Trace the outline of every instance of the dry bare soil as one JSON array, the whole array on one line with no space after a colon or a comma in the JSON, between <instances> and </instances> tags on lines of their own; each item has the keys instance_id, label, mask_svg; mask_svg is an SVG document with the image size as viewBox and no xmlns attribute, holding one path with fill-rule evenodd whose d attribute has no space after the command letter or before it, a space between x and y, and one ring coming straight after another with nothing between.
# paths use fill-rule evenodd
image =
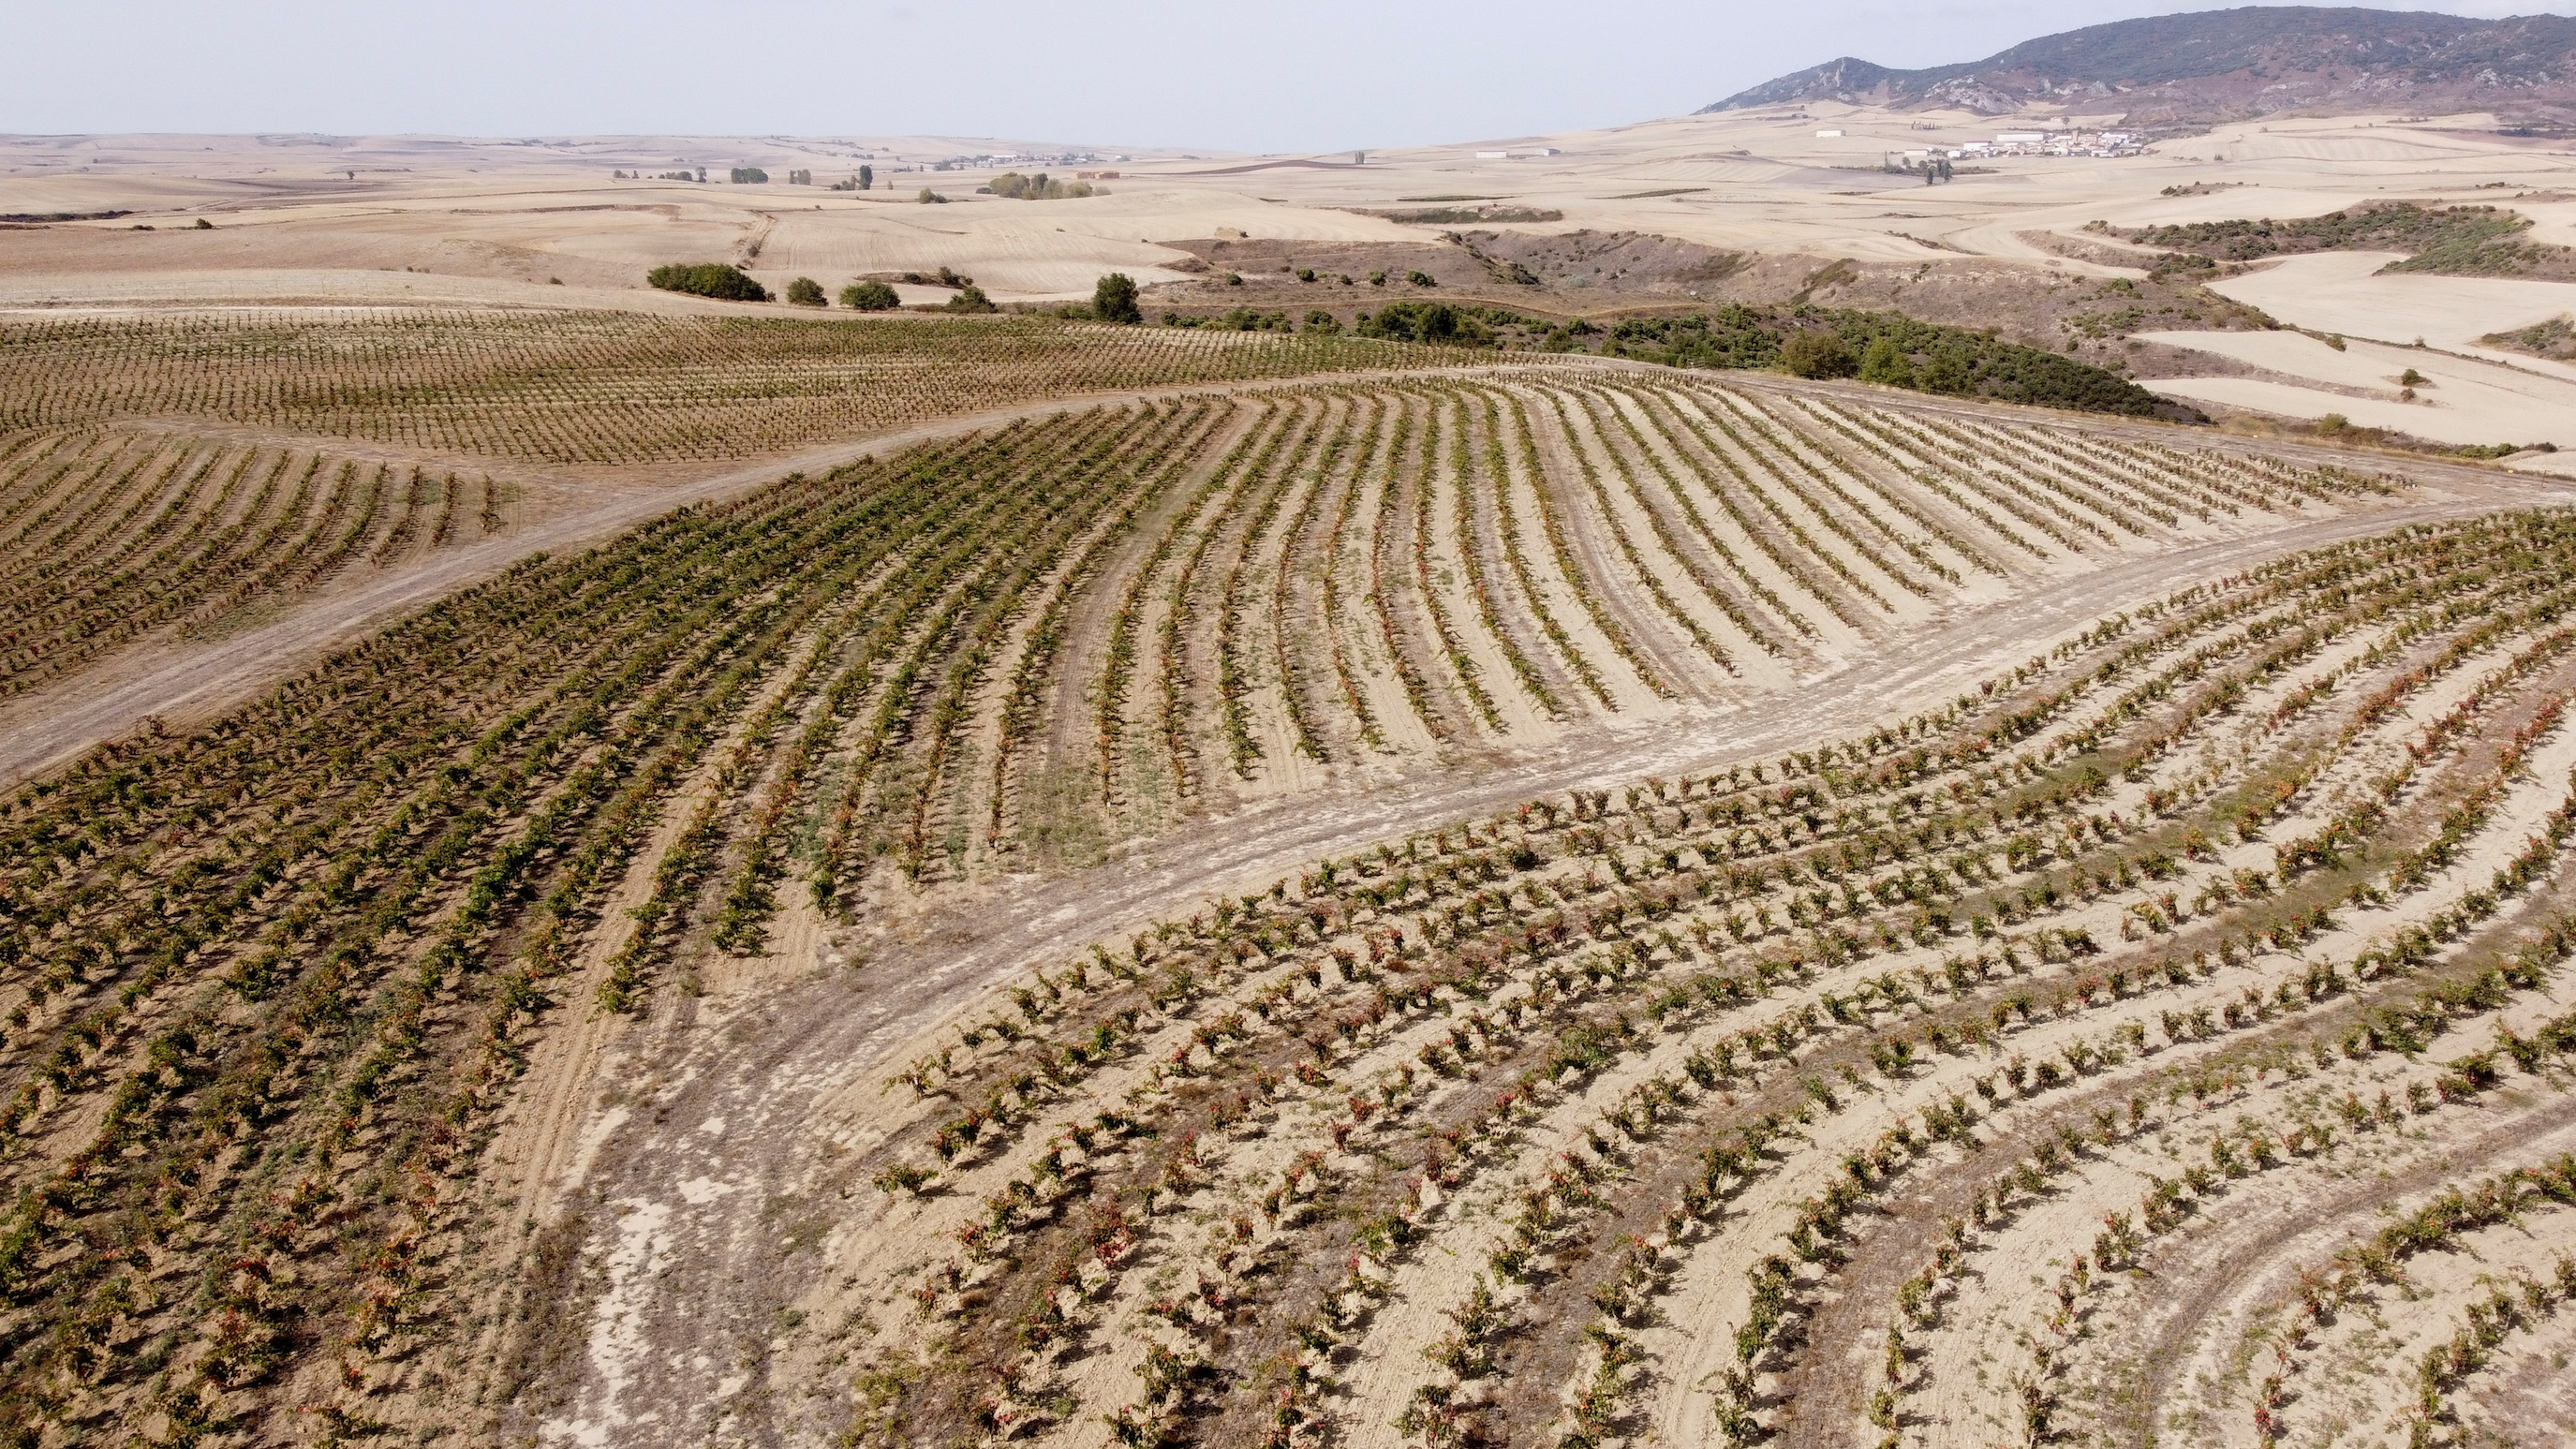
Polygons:
<instances>
[{"instance_id":1,"label":"dry bare soil","mask_svg":"<svg viewBox=\"0 0 2576 1449\"><path fill-rule=\"evenodd\" d=\"M1043 318L818 320L619 308L101 309L92 302L0 328L0 708L15 782L0 809L0 1417L15 1442L1044 1445L2554 1443L2571 1435L2576 1235L2576 876L2576 522L2546 476L1751 374Z\"/></svg>"}]
</instances>

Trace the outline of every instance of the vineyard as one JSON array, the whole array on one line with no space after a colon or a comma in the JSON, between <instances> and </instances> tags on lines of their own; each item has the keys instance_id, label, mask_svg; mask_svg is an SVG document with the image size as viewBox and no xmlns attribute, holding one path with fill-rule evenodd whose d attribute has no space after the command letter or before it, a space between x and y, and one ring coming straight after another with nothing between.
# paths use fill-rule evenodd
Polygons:
<instances>
[{"instance_id":1,"label":"vineyard","mask_svg":"<svg viewBox=\"0 0 2576 1449\"><path fill-rule=\"evenodd\" d=\"M451 455L570 464L631 464L758 456L846 436L1069 394L1294 376L1460 360L1456 350L1359 339L1102 327L1037 318L856 320L670 319L618 313L302 312L0 322L0 434L146 417L205 418L295 435L348 438Z\"/></svg>"},{"instance_id":2,"label":"vineyard","mask_svg":"<svg viewBox=\"0 0 2576 1449\"><path fill-rule=\"evenodd\" d=\"M871 1126L884 1143L841 1173L872 1184L836 1262L856 1286L810 1299L874 1327L855 1413L861 1443L998 1435L1074 1443L2148 1443L2446 1442L2554 1412L2576 1283L2576 1123L2564 1105L2576 1020L2568 986L2576 750L2562 715L2576 672L2567 520L2529 515L2403 530L2176 592L2078 634L1928 715L1721 772L1555 796L1334 859L1045 963L900 1064ZM2396 1372L2374 1303L2409 1325Z\"/></svg>"},{"instance_id":3,"label":"vineyard","mask_svg":"<svg viewBox=\"0 0 2576 1449\"><path fill-rule=\"evenodd\" d=\"M9 797L0 817L0 1423L14 1443L669 1442L673 1398L739 1442L1438 1445L2452 1442L2547 1412L2576 1320L2576 1119L2569 1116L2576 833L2576 523L2555 512L2430 520L2403 479L1995 412L1612 367L1515 367L1212 389L1025 417L670 514L589 552L536 558L395 624L198 730L151 729ZM0 483L17 689L121 629L181 626L493 526L489 484L278 447L190 442L105 423L202 408L297 432L565 462L703 457L1064 390L1270 378L1437 357L1306 339L1005 324L498 320L10 324L12 427ZM1069 895L1042 961L984 980L930 927L1041 878L1108 882L1153 850L1402 781L1485 780L1647 736L1705 739L1843 684L1947 631L2044 643L1941 706L1710 768L1549 793L1348 844L1248 890L1170 889L1127 922ZM2042 625L2013 610L2140 567L2208 579ZM755 1193L709 1165L759 1143L800 1163ZM769 1099L763 1130L685 1104L733 1088ZM760 366L690 361L752 327ZM681 1252L677 1223L697 1212L730 1227ZM757 1311L710 1311L697 1292L771 1294Z\"/></svg>"},{"instance_id":4,"label":"vineyard","mask_svg":"<svg viewBox=\"0 0 2576 1449\"><path fill-rule=\"evenodd\" d=\"M432 551L503 530L508 489L488 478L337 458L301 449L175 438L145 430L29 431L0 446L0 657L0 701L34 691L132 642L162 633L201 634L234 624L254 609L318 590L346 570L394 568Z\"/></svg>"}]
</instances>

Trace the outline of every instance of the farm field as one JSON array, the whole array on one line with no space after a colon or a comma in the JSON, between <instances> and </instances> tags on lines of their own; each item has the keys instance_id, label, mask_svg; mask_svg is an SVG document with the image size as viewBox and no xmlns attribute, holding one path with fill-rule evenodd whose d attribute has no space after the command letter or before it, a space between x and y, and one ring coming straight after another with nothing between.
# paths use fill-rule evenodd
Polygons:
<instances>
[{"instance_id":1,"label":"farm field","mask_svg":"<svg viewBox=\"0 0 2576 1449\"><path fill-rule=\"evenodd\" d=\"M2189 431L1633 366L1533 364L1192 385L1014 416L665 514L596 548L535 556L407 616L201 726L153 725L11 793L0 821L0 1124L13 1206L0 1229L0 1415L37 1444L116 1434L205 1444L356 1435L642 1443L701 1413L744 1442L1514 1442L1754 1434L1955 1442L1948 1425L2109 1422L2140 1399L2103 1338L2128 1267L2225 1252L2232 1201L2332 1201L2365 1146L2433 1192L2546 1157L2567 1028L2544 924L2558 906L2569 535L2516 484L2206 446ZM60 402L9 440L14 585L83 642L157 611L182 624L486 527L482 485L313 448L155 429L119 406ZM2068 1302L2008 1295L1976 1323L2031 1322L2028 1336L1945 1368L1939 1317L2007 1261L2096 1251L2055 1213L2131 1218ZM368 442L386 383L345 386L336 414L271 381L219 405ZM2157 1409L2252 1423L2218 1378L2155 1386ZM8 657L37 701L73 666L31 634ZM2524 1158L2457 1152L2451 1117L2512 1135ZM518 426L525 408L484 435L537 454L580 432ZM2214 1313L2161 1330L2223 1358Z\"/></svg>"},{"instance_id":2,"label":"farm field","mask_svg":"<svg viewBox=\"0 0 2576 1449\"><path fill-rule=\"evenodd\" d=\"M463 458L512 458L564 465L630 465L762 456L853 434L1082 392L1245 380L1447 361L1443 349L1351 338L1101 328L1023 317L826 322L789 317L661 317L623 313L295 309L0 320L0 430L82 425L129 417L201 418L297 435L352 438Z\"/></svg>"},{"instance_id":3,"label":"farm field","mask_svg":"<svg viewBox=\"0 0 2576 1449\"><path fill-rule=\"evenodd\" d=\"M2572 375L2478 342L2576 311L2576 282L2381 271L2396 255L2338 252L2269 259L2179 290L2155 286L2156 251L2102 237L2173 224L2316 216L2359 205L2493 205L2530 220L2535 245L2576 243L2576 191L2564 145L2481 114L2280 115L2153 139L2134 157L1988 155L1937 187L1894 163L1906 153L1990 140L2014 121L1961 108L1889 109L1817 99L1547 135L1353 152L1236 156L1156 149L1039 163L1054 147L917 136L552 138L537 142L401 136L0 136L0 217L0 282L0 308L21 319L296 305L632 313L682 320L801 315L788 307L706 302L646 288L645 270L668 261L734 261L776 293L803 274L833 290L862 276L890 281L909 305L938 305L956 294L925 280L943 266L972 277L1003 306L1079 303L1102 272L1124 271L1146 286L1146 312L1341 314L1422 296L1525 313L1546 325L1739 302L1892 307L2121 367L2184 396L2263 418L2357 416L2338 360L2311 353L2275 375L2249 375L2225 345L2250 308L2279 326L2452 354L2409 361L2464 385L2411 398L2375 374L2362 404L2382 424L2452 446L2564 442ZM1034 203L989 192L1000 175L1046 167L1090 171L1096 194ZM2039 129L2118 125L2117 106L2101 116L2057 110L2020 119ZM2171 338L2130 356L2134 334L2190 330L2214 349ZM679 159L714 168L710 183L671 179ZM775 180L730 185L728 167L764 168ZM871 190L842 190L862 164L874 167Z\"/></svg>"},{"instance_id":4,"label":"farm field","mask_svg":"<svg viewBox=\"0 0 2576 1449\"><path fill-rule=\"evenodd\" d=\"M678 504L734 497L798 467L824 467L1089 394L1134 396L1207 381L1276 379L1440 361L1443 349L1360 339L1231 333L1140 334L1033 318L857 322L585 314L298 309L0 322L1 489L0 562L30 613L0 630L0 781L14 781L150 717L201 718L377 624L538 551L590 545Z\"/></svg>"},{"instance_id":5,"label":"farm field","mask_svg":"<svg viewBox=\"0 0 2576 1449\"><path fill-rule=\"evenodd\" d=\"M174 435L146 429L30 429L15 434L0 463L0 602L13 620L0 637L0 701L27 694L155 631L218 632L263 607L314 592L348 569L393 569L461 542L504 532L511 488L492 479L295 449Z\"/></svg>"},{"instance_id":6,"label":"farm field","mask_svg":"<svg viewBox=\"0 0 2576 1449\"><path fill-rule=\"evenodd\" d=\"M2422 1448L2576 1443L2576 486L2560 260L2509 275L2382 274L2396 253L2167 257L2136 238L2393 203L2509 209L2534 247L2576 242L2564 139L2489 116L2287 116L2147 136L2144 155L1933 154L2011 126L2099 128L2062 94L2023 117L1809 99L1514 141L1264 157L923 137L0 136L0 1445L845 1449ZM780 297L730 302L648 286L648 268L729 290L721 261Z\"/></svg>"}]
</instances>

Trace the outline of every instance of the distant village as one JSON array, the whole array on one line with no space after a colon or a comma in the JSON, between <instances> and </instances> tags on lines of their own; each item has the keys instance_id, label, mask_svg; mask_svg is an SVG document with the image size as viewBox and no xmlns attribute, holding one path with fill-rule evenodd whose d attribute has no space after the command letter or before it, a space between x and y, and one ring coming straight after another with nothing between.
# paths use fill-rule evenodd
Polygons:
<instances>
[{"instance_id":1,"label":"distant village","mask_svg":"<svg viewBox=\"0 0 2576 1449\"><path fill-rule=\"evenodd\" d=\"M1911 148L1898 153L1911 162L1946 159L1963 160L2016 156L2111 157L2142 155L2146 138L2136 130L2098 130L2037 130L2000 132L1992 141L1971 141L1954 148ZM1840 128L1827 128L1816 131L1817 139L1840 138L1846 133Z\"/></svg>"}]
</instances>

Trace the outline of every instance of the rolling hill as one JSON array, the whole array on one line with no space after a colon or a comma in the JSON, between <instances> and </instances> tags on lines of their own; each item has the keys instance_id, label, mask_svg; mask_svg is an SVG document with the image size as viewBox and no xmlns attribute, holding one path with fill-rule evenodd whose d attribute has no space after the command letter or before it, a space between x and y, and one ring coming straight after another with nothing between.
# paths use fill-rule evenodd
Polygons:
<instances>
[{"instance_id":1,"label":"rolling hill","mask_svg":"<svg viewBox=\"0 0 2576 1449\"><path fill-rule=\"evenodd\" d=\"M1767 82L1705 107L1703 113L1823 99L1913 109L1960 107L1991 115L2043 104L2125 109L2129 124L2191 124L2286 111L2308 112L2494 110L2510 123L2556 128L2576 121L2576 17L2537 15L2485 21L2443 14L2315 7L2252 7L2112 22L2030 40L1978 61L1914 70L1892 69L1847 56Z\"/></svg>"}]
</instances>

